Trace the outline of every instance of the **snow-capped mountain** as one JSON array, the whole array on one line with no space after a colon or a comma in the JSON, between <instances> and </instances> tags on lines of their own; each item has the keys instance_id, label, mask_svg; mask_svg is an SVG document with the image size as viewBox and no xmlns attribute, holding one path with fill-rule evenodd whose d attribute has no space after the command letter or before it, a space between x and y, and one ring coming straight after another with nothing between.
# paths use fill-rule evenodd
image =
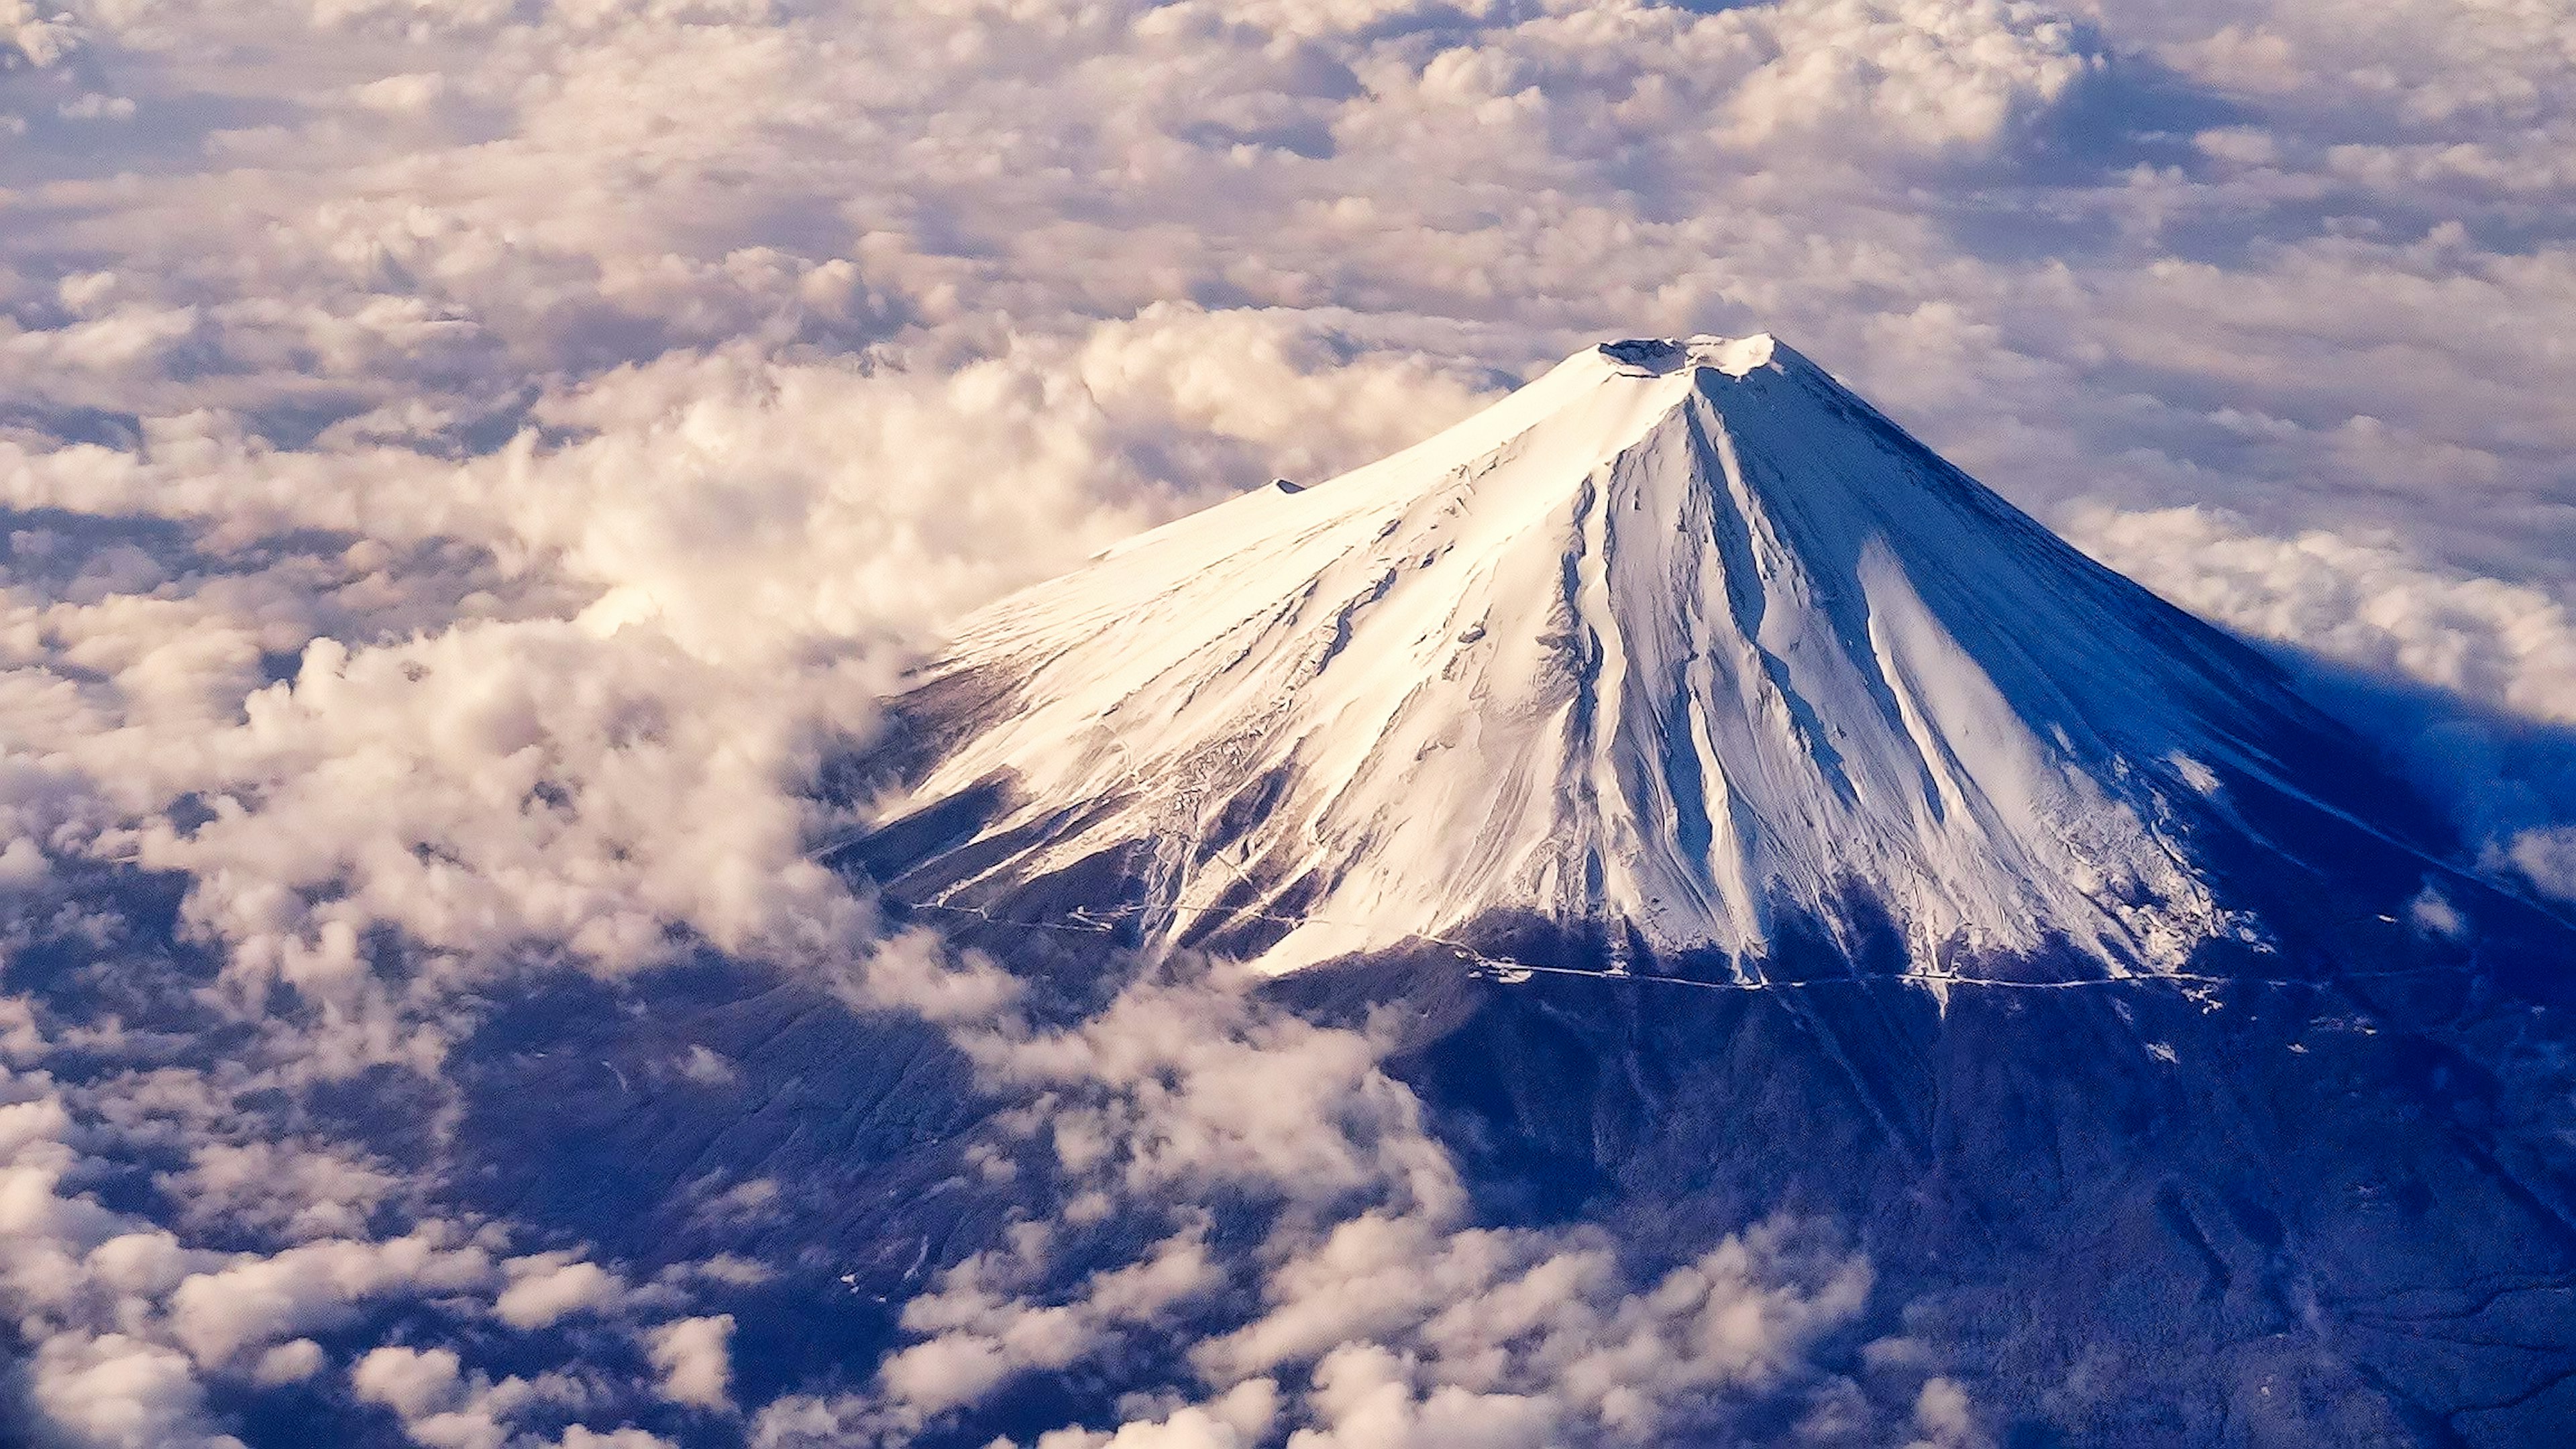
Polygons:
<instances>
[{"instance_id":1,"label":"snow-capped mountain","mask_svg":"<svg viewBox=\"0 0 2576 1449\"><path fill-rule=\"evenodd\" d=\"M972 618L904 707L916 764L856 856L908 900L999 915L1126 915L1150 937L1245 954L1273 973L1427 943L1517 960L1538 942L1606 966L1759 982L1803 941L1849 960L1892 953L1915 975L2173 973L2298 950L2320 932L2373 953L2404 945L2484 890L2439 866L2407 796L2258 656L2093 562L1936 456L1785 345L1760 337L1617 341L1586 350L1477 416L1384 461L1309 487L1279 481L1155 530Z\"/></svg>"},{"instance_id":2,"label":"snow-capped mountain","mask_svg":"<svg viewBox=\"0 0 2576 1449\"><path fill-rule=\"evenodd\" d=\"M1031 1020L1074 1020L1130 988L1234 989L1191 945L1272 973L1233 1000L1320 1026L1362 1026L1483 1225L1579 1225L1643 1264L1684 1263L1773 1214L1816 1226L1868 1262L1869 1302L1816 1391L1884 1399L1890 1363L1959 1375L2001 1445L2528 1445L2559 1442L2576 1406L2576 1176L2565 1167L2576 1099L2576 931L2466 869L2437 818L2349 732L2302 701L2287 670L2093 563L1939 459L1792 351L1763 338L1606 343L1417 448L1328 482L1264 485L981 613L896 706L894 731L834 782L876 790L873 823L832 857L1015 977ZM908 1274L960 1221L1042 1218L1050 1174L978 1167L941 1122L940 1066L892 1012L805 1037L769 1001L707 1016L779 1096L825 1090L855 1121L788 1141L849 1215L810 1251L896 1245L846 1282ZM696 1175L718 1148L678 1114L656 1129L620 1099L597 1128ZM1873 1442L1828 1414L1730 1433L1725 1442ZM1258 1282L1259 1233L1234 1228L1227 1282ZM1565 1434L1567 1445L1718 1441ZM1008 1432L998 1419L960 1426L961 1447ZM1191 1212L1243 1203L1193 1184ZM1206 1029L1156 1014L1156 1040Z\"/></svg>"}]
</instances>

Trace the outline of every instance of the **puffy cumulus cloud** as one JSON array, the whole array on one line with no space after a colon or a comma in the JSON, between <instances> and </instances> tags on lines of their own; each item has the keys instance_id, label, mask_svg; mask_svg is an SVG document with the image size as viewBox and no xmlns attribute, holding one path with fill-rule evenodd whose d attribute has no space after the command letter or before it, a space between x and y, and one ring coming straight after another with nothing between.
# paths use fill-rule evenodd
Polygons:
<instances>
[{"instance_id":1,"label":"puffy cumulus cloud","mask_svg":"<svg viewBox=\"0 0 2576 1449\"><path fill-rule=\"evenodd\" d=\"M1123 991L1106 1009L1070 1028L1013 1033L1007 1026L967 1033L965 1042L996 1082L1048 1093L1044 1111L1011 1117L1005 1125L1045 1139L1061 1168L1139 1198L1192 1195L1220 1183L1257 1183L1316 1204L1392 1192L1441 1214L1458 1209L1461 1191L1445 1154L1421 1131L1414 1097L1377 1069L1386 1044L1364 1033L1318 1026L1292 1015L1241 1004L1253 982L1225 967L1206 977Z\"/></svg>"},{"instance_id":2,"label":"puffy cumulus cloud","mask_svg":"<svg viewBox=\"0 0 2576 1449\"><path fill-rule=\"evenodd\" d=\"M2290 144L2329 147L2338 167L2357 166L2364 151L2449 149L2467 153L2517 150L2543 138L2534 132L2570 121L2568 71L2576 62L2576 31L2568 17L2545 6L2407 0L2374 12L2379 23L2366 33L2344 24L2352 12L2327 0L2288 0L2215 15L2211 7L2187 6L2160 30L2161 52L2173 62L2299 115L2304 125ZM2463 178L2481 168L2477 154L2459 154L2450 163ZM2340 109L2326 103L2339 94L2363 103Z\"/></svg>"},{"instance_id":3,"label":"puffy cumulus cloud","mask_svg":"<svg viewBox=\"0 0 2576 1449\"><path fill-rule=\"evenodd\" d=\"M1992 141L2014 120L2058 98L2100 60L2083 49L2073 20L2041 6L2022 4L1877 4L1845 1L1740 12L1761 37L1765 63L1743 81L1729 103L1737 143L1754 146L1785 133L1844 134L1863 128L1927 150Z\"/></svg>"},{"instance_id":4,"label":"puffy cumulus cloud","mask_svg":"<svg viewBox=\"0 0 2576 1449\"><path fill-rule=\"evenodd\" d=\"M389 1241L330 1240L297 1246L275 1255L226 1262L183 1277L171 1291L168 1306L171 1335L202 1364L229 1365L249 1352L348 1320L365 1300L397 1292L444 1295L484 1288L494 1273L486 1248L431 1226Z\"/></svg>"},{"instance_id":5,"label":"puffy cumulus cloud","mask_svg":"<svg viewBox=\"0 0 2576 1449\"><path fill-rule=\"evenodd\" d=\"M666 1273L642 1288L568 1250L509 1256L506 1227L451 1218L418 1217L398 1234L332 1236L248 1251L221 1241L312 1232L352 1197L381 1198L380 1169L350 1162L345 1150L313 1153L301 1164L284 1145L231 1149L200 1143L193 1166L168 1180L185 1206L155 1218L104 1204L92 1184L114 1182L139 1146L151 1088L128 1082L75 1088L42 1074L13 1073L0 1087L0 1301L27 1356L0 1407L12 1425L47 1442L86 1446L236 1446L214 1396L309 1385L335 1362L318 1338L363 1344L391 1321L444 1323L461 1330L488 1319L517 1332L547 1327L570 1314L687 1306L689 1273ZM394 1345L362 1349L348 1368L354 1398L393 1409L414 1441L443 1448L527 1442L523 1419L591 1433L568 1418L614 1413L622 1402L596 1365L581 1362L523 1377L469 1371L453 1348ZM675 1328L695 1329L677 1371L704 1387L710 1318L686 1318L654 1330L644 1321L623 1326L660 1361ZM237 1179L252 1162L269 1164L283 1180L249 1194ZM279 1214L298 1195L309 1211Z\"/></svg>"},{"instance_id":6,"label":"puffy cumulus cloud","mask_svg":"<svg viewBox=\"0 0 2576 1449\"><path fill-rule=\"evenodd\" d=\"M735 1322L731 1315L714 1315L675 1320L652 1330L648 1339L650 1359L660 1375L658 1390L662 1397L676 1403L717 1410L732 1408L729 1391L732 1372L728 1346Z\"/></svg>"},{"instance_id":7,"label":"puffy cumulus cloud","mask_svg":"<svg viewBox=\"0 0 2576 1449\"><path fill-rule=\"evenodd\" d=\"M163 1186L190 1219L254 1224L278 1237L294 1240L361 1236L386 1203L404 1193L401 1178L384 1163L363 1157L344 1144L287 1142L253 1138L245 1141L198 1140L190 1145L188 1168L164 1177Z\"/></svg>"},{"instance_id":8,"label":"puffy cumulus cloud","mask_svg":"<svg viewBox=\"0 0 2576 1449\"><path fill-rule=\"evenodd\" d=\"M2287 642L2349 664L2410 678L2529 719L2556 724L2576 723L2576 618L2547 590L2443 570L2393 540L2321 531L2282 539L2252 532L2241 518L2201 508L2128 514L2100 508L2078 515L2072 534L2095 554L2195 612L2261 638Z\"/></svg>"},{"instance_id":9,"label":"puffy cumulus cloud","mask_svg":"<svg viewBox=\"0 0 2576 1449\"><path fill-rule=\"evenodd\" d=\"M1988 1442L1979 1431L1965 1392L1952 1380L1936 1377L1924 1382L1915 1406L1915 1427L1918 1436L1910 1442L1908 1449L1963 1449Z\"/></svg>"},{"instance_id":10,"label":"puffy cumulus cloud","mask_svg":"<svg viewBox=\"0 0 2576 1449\"><path fill-rule=\"evenodd\" d=\"M1185 1405L1159 1417L1132 1419L1109 1432L1062 1428L1040 1436L1037 1449L1246 1449L1267 1440L1280 1412L1277 1386L1267 1379L1254 1379L1236 1386L1206 1404Z\"/></svg>"},{"instance_id":11,"label":"puffy cumulus cloud","mask_svg":"<svg viewBox=\"0 0 2576 1449\"><path fill-rule=\"evenodd\" d=\"M2294 647L2293 663L2322 661L2352 672L2315 679L2315 693L2385 742L2452 814L2490 869L2565 900L2576 894L2576 733L2576 621L2553 591L2445 570L2392 540L2322 532L2281 539L2250 530L2242 519L2200 508L2124 514L2103 508L2080 516L2074 536L2098 556L2192 610L2256 638ZM2389 680L2416 687L2391 693Z\"/></svg>"},{"instance_id":12,"label":"puffy cumulus cloud","mask_svg":"<svg viewBox=\"0 0 2576 1449\"><path fill-rule=\"evenodd\" d=\"M224 1255L187 1247L169 1231L102 1205L77 1179L98 1164L73 1143L82 1128L59 1085L42 1074L12 1074L0 1089L0 1300L12 1314L17 1339L31 1354L18 1416L73 1444L102 1446L233 1444L208 1418L201 1366L170 1329L166 1312L177 1285L225 1265Z\"/></svg>"},{"instance_id":13,"label":"puffy cumulus cloud","mask_svg":"<svg viewBox=\"0 0 2576 1449\"><path fill-rule=\"evenodd\" d=\"M605 1430L595 1429L583 1423L565 1425L559 1437L547 1439L526 1435L519 1436L522 1441L534 1443L540 1449L674 1449L674 1440L633 1425L627 1425Z\"/></svg>"},{"instance_id":14,"label":"puffy cumulus cloud","mask_svg":"<svg viewBox=\"0 0 2576 1449\"><path fill-rule=\"evenodd\" d=\"M1217 1374L1311 1360L1314 1444L1609 1441L1654 1442L1704 1422L1712 1398L1767 1389L1823 1333L1846 1325L1864 1306L1871 1277L1864 1263L1795 1243L1795 1229L1774 1223L1733 1239L1649 1285L1627 1283L1606 1240L1534 1241L1512 1234L1461 1232L1426 1242L1415 1225L1361 1219L1341 1226L1307 1259L1291 1262L1272 1283L1270 1312L1242 1330L1201 1346L1198 1359Z\"/></svg>"},{"instance_id":15,"label":"puffy cumulus cloud","mask_svg":"<svg viewBox=\"0 0 2576 1449\"><path fill-rule=\"evenodd\" d=\"M46 1339L38 1349L32 1369L34 1407L74 1444L117 1449L226 1449L241 1442L228 1435L210 1434L205 1425L204 1391L184 1355L168 1347L112 1333L93 1338L62 1335Z\"/></svg>"},{"instance_id":16,"label":"puffy cumulus cloud","mask_svg":"<svg viewBox=\"0 0 2576 1449\"><path fill-rule=\"evenodd\" d=\"M1370 353L1278 314L1217 313L1166 304L1060 341L1021 340L1002 355L951 370L768 365L751 353L667 361L619 373L538 409L540 419L586 439L517 469L472 470L483 507L510 520L507 546L544 550L569 572L606 590L605 610L660 621L693 653L779 662L782 647L921 629L1012 586L1060 569L1175 510L1280 470L1306 476L1354 465L1469 411L1479 394L1456 369Z\"/></svg>"},{"instance_id":17,"label":"puffy cumulus cloud","mask_svg":"<svg viewBox=\"0 0 2576 1449\"><path fill-rule=\"evenodd\" d=\"M564 1254L549 1254L518 1260L509 1265L512 1282L493 1302L496 1315L516 1328L535 1328L550 1325L573 1313L594 1311L615 1306L627 1296L627 1287L616 1275L592 1263Z\"/></svg>"},{"instance_id":18,"label":"puffy cumulus cloud","mask_svg":"<svg viewBox=\"0 0 2576 1449\"><path fill-rule=\"evenodd\" d=\"M375 981L360 944L366 929L389 922L430 950L484 960L523 943L555 943L611 968L654 960L676 948L666 928L685 921L724 947L796 950L798 933L829 937L851 930L853 903L800 855L805 822L792 807L780 761L817 755L814 717L674 707L689 695L731 693L740 681L698 668L670 646L600 640L573 623L460 628L419 643L351 654L330 640L309 647L296 678L248 698L238 739L244 770L212 791L212 819L143 836L143 861L188 871L201 882L191 908L252 977L287 981L311 999L338 1004ZM865 678L842 688L854 724L865 718Z\"/></svg>"},{"instance_id":19,"label":"puffy cumulus cloud","mask_svg":"<svg viewBox=\"0 0 2576 1449\"><path fill-rule=\"evenodd\" d=\"M1016 1290L1044 1277L1051 1243L1040 1225L1030 1224L1008 1249L982 1252L945 1275L940 1287L905 1304L902 1325L925 1339L889 1357L878 1374L903 1421L915 1421L982 1400L1016 1373L1065 1368L1099 1350L1122 1326L1153 1323L1178 1305L1218 1287L1221 1275L1197 1233L1185 1232L1159 1244L1144 1259L1098 1274L1073 1301L1035 1306L1021 1301Z\"/></svg>"},{"instance_id":20,"label":"puffy cumulus cloud","mask_svg":"<svg viewBox=\"0 0 2576 1449\"><path fill-rule=\"evenodd\" d=\"M0 11L0 26L5 26L9 41L27 64L45 66L58 62L74 44L77 32L68 15L40 9L32 0L12 0L7 9Z\"/></svg>"},{"instance_id":21,"label":"puffy cumulus cloud","mask_svg":"<svg viewBox=\"0 0 2576 1449\"><path fill-rule=\"evenodd\" d=\"M370 1351L350 1369L350 1384L358 1401L382 1406L397 1416L409 1441L433 1449L501 1449L505 1444L532 1442L532 1437L514 1433L513 1421L551 1405L581 1405L586 1394L580 1381L560 1374L494 1379L485 1374L465 1371L458 1355L448 1348L421 1349L390 1345ZM566 1443L577 1433L596 1446L617 1445L619 1435L640 1432L624 1428L602 1436L582 1425L566 1430ZM645 1444L661 1442L646 1435Z\"/></svg>"},{"instance_id":22,"label":"puffy cumulus cloud","mask_svg":"<svg viewBox=\"0 0 2576 1449\"><path fill-rule=\"evenodd\" d=\"M964 1259L903 1308L900 1324L916 1340L883 1361L869 1395L779 1400L758 1417L756 1438L781 1445L907 1435L993 1397L1021 1376L1133 1356L1139 1345L1176 1344L1189 1371L1163 1388L1165 1403L1116 1427L1051 1431L1041 1447L1275 1442L1309 1446L1473 1443L1660 1442L1714 1430L1748 1405L1852 1390L1805 1364L1811 1346L1854 1323L1869 1304L1870 1267L1811 1224L1766 1222L1641 1283L1603 1232L1480 1226L1456 1165L1420 1120L1418 1103L1380 1065L1398 1041L1393 1021L1329 1029L1265 1004L1226 965L1173 961L1146 970L1097 1012L1052 1026L1001 1013L952 1026L992 1088L1028 1099L995 1125L1012 1152L1061 1182L1062 1211L1017 1221L1002 1244ZM861 984L882 1004L937 1011L993 971L972 954L942 960L921 949L897 972ZM1137 1254L1117 1248L1150 1223L1163 1233ZM1248 1261L1216 1245L1251 1233L1259 1243Z\"/></svg>"}]
</instances>

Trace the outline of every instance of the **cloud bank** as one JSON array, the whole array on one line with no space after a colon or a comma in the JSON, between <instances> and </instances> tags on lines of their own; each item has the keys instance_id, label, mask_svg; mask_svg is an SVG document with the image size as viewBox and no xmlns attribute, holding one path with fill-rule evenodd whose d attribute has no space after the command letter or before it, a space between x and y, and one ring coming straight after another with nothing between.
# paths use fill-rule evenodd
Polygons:
<instances>
[{"instance_id":1,"label":"cloud bank","mask_svg":"<svg viewBox=\"0 0 2576 1449\"><path fill-rule=\"evenodd\" d=\"M1219 978L1142 978L1068 1022L1022 1011L1013 976L879 919L806 852L845 823L825 779L899 673L962 611L1240 486L1325 475L1414 439L1597 336L1778 329L1986 480L2181 604L2285 649L2409 763L2500 877L2576 899L2576 575L2576 350L2576 22L2537 5L1800 0L1746 5L1378 0L814 0L0 0L0 890L10 902L0 981L0 1281L19 1358L8 1412L65 1445L223 1444L281 1412L388 1443L588 1446L915 1438L1027 1376L1161 1347L1123 1422L1069 1422L1039 1443L1339 1445L1642 1439L1787 1394L1816 1435L1972 1443L1977 1408L1939 1374L1839 1384L1802 1357L1855 1318L1868 1275L1815 1224L1759 1224L1701 1260L1642 1270L1584 1233L1479 1227L1367 1030L1326 1031L1252 1009ZM1001 1103L988 1171L1049 1174L1067 1202L937 1266L879 1362L754 1400L739 1369L761 1264L604 1262L557 1228L467 1209L419 1162L459 1120L453 1065L498 994L553 977L640 981L713 953L837 983L853 1006L936 1023ZM366 1140L323 1107L381 1100L416 1136ZM1257 1282L1214 1284L1218 1237L1256 1242ZM740 1073L699 1045L672 1073L715 1091ZM720 1199L746 1223L785 1209L745 1181ZM1212 1194L1243 1223L1170 1209Z\"/></svg>"}]
</instances>

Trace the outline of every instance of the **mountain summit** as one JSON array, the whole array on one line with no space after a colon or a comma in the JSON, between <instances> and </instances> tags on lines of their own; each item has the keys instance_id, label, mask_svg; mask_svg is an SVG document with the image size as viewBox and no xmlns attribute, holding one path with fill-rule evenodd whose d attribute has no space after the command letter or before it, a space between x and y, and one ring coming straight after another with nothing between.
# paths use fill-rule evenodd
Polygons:
<instances>
[{"instance_id":1,"label":"mountain summit","mask_svg":"<svg viewBox=\"0 0 2576 1449\"><path fill-rule=\"evenodd\" d=\"M907 900L998 915L1121 916L1148 937L1247 955L1272 972L1433 943L1486 959L1545 959L1752 984L1826 959L1936 979L2044 972L2052 979L2297 965L2301 941L2331 935L2337 960L2404 947L2483 889L2440 866L2409 798L2258 655L2093 562L1935 455L1787 346L1756 337L1613 341L1585 350L1483 412L1393 457L1310 487L1276 482L1156 530L974 616L904 706L918 764L858 857Z\"/></svg>"}]
</instances>

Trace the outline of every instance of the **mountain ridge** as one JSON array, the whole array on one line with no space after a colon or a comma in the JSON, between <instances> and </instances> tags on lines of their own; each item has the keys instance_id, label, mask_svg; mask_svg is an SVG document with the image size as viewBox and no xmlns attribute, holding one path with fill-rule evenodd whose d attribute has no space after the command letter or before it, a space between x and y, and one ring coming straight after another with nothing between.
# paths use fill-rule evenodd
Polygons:
<instances>
[{"instance_id":1,"label":"mountain ridge","mask_svg":"<svg viewBox=\"0 0 2576 1449\"><path fill-rule=\"evenodd\" d=\"M2266 836L2253 817L2287 812L2381 857L2346 913L2404 936L2489 888L2446 865L2429 822L2354 738L2298 697L2274 664L2092 561L1943 461L1784 343L1753 338L1629 339L1587 349L1485 411L1387 460L1293 491L1267 486L1149 532L971 618L905 706L925 758L851 857L916 905L1122 918L1144 938L1247 955L1272 974L1424 942L1491 959L1523 946L1741 983L1764 980L1785 936L1807 930L1854 960L1892 930L1907 973L1934 980L2039 970L2051 977L2186 973L2196 960L2281 949L2263 913L2229 900L2211 855Z\"/></svg>"}]
</instances>

